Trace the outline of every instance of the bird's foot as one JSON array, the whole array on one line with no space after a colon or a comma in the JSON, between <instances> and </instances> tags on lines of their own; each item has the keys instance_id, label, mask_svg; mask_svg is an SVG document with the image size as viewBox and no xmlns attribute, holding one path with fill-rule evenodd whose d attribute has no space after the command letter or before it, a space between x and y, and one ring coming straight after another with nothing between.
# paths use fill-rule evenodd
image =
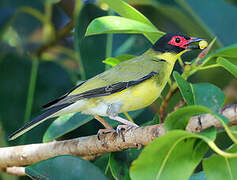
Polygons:
<instances>
[{"instance_id":1,"label":"bird's foot","mask_svg":"<svg viewBox=\"0 0 237 180\"><path fill-rule=\"evenodd\" d=\"M131 128L136 127L140 127L138 125L134 124L132 125L118 125L116 129L116 131L117 135L121 137L123 141L124 142L125 142L125 138L124 133L129 131Z\"/></svg>"},{"instance_id":2,"label":"bird's foot","mask_svg":"<svg viewBox=\"0 0 237 180\"><path fill-rule=\"evenodd\" d=\"M97 139L100 140L102 139L102 137L109 133L115 133L117 132L113 129L99 129L99 131L97 133Z\"/></svg>"}]
</instances>

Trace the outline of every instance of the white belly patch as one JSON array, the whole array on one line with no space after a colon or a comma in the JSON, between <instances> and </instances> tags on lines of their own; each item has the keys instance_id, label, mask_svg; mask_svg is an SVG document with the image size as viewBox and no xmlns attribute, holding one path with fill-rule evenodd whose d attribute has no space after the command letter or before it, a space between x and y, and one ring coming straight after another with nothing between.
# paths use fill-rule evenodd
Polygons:
<instances>
[{"instance_id":1,"label":"white belly patch","mask_svg":"<svg viewBox=\"0 0 237 180\"><path fill-rule=\"evenodd\" d=\"M82 109L82 110L81 112L85 114L97 115L102 116L107 116L107 110L109 106L106 104L102 102L98 103L95 107L85 108L87 109Z\"/></svg>"},{"instance_id":2,"label":"white belly patch","mask_svg":"<svg viewBox=\"0 0 237 180\"><path fill-rule=\"evenodd\" d=\"M80 110L86 103L86 101L84 100L80 100L76 102L69 106L64 108L56 113L55 112L55 116L59 116L65 114L76 112L80 112Z\"/></svg>"}]
</instances>

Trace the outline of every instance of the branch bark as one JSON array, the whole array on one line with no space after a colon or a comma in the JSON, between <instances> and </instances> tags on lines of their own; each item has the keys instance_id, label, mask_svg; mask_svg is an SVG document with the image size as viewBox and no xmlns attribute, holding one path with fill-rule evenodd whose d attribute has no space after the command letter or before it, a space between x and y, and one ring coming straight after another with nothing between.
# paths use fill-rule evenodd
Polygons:
<instances>
[{"instance_id":1,"label":"branch bark","mask_svg":"<svg viewBox=\"0 0 237 180\"><path fill-rule=\"evenodd\" d=\"M23 166L35 163L39 161L47 159L55 156L64 155L68 154L71 155L79 156L85 159L90 160L105 153L110 152L121 151L130 148L139 148L148 144L154 139L166 133L166 131L163 124L159 124L155 125L142 127L135 127L130 129L126 132L124 132L125 142L123 142L122 138L112 133L104 135L104 137L100 140L97 139L97 136L82 137L69 140L61 141L55 141L47 143L43 143L26 145L0 148L0 168L5 169L8 167L19 166ZM221 123L212 116L208 114L192 117L186 129L187 131L194 132L198 132L212 126L219 128L221 128ZM234 105L229 105L223 108L219 113L229 118L230 125L237 125L237 104L232 104Z\"/></svg>"}]
</instances>

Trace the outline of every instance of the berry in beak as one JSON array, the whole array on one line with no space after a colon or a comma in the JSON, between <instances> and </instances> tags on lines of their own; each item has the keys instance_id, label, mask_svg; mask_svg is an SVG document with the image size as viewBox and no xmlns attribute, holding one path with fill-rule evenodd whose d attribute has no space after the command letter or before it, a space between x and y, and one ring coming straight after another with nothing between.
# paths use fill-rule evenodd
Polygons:
<instances>
[{"instance_id":1,"label":"berry in beak","mask_svg":"<svg viewBox=\"0 0 237 180\"><path fill-rule=\"evenodd\" d=\"M208 45L208 44L206 40L201 38L191 37L189 41L186 43L185 42L185 47L188 49L203 49L207 47ZM198 44L194 44L196 43L198 42Z\"/></svg>"}]
</instances>

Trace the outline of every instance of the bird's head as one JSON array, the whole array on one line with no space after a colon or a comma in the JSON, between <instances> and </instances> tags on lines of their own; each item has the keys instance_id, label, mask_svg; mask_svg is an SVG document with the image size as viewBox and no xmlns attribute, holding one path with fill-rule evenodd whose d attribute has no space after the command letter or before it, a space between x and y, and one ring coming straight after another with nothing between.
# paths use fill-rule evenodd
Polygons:
<instances>
[{"instance_id":1,"label":"bird's head","mask_svg":"<svg viewBox=\"0 0 237 180\"><path fill-rule=\"evenodd\" d=\"M163 36L152 46L153 50L158 51L162 53L169 52L178 54L179 53L185 50L198 49L202 49L206 47L207 46L207 42L205 47L199 45L201 44L197 42L205 41L206 42L204 39L193 37L191 37L177 33L168 33Z\"/></svg>"}]
</instances>

